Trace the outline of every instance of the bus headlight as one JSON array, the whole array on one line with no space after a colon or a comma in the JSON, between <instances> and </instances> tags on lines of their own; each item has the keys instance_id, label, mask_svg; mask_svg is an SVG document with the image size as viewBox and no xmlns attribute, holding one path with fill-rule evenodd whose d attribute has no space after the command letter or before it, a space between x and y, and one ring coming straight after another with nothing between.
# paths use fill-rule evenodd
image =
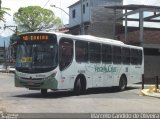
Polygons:
<instances>
[{"instance_id":1,"label":"bus headlight","mask_svg":"<svg viewBox=\"0 0 160 119\"><path fill-rule=\"evenodd\" d=\"M55 78L57 72L53 72L50 76L46 77L45 80L50 80Z\"/></svg>"}]
</instances>

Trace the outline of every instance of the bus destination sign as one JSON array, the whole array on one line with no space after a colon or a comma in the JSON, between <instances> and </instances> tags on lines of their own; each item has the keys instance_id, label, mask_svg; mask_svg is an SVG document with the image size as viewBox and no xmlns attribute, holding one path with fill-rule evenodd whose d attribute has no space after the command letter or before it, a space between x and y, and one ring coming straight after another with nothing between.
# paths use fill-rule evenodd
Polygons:
<instances>
[{"instance_id":1,"label":"bus destination sign","mask_svg":"<svg viewBox=\"0 0 160 119\"><path fill-rule=\"evenodd\" d=\"M26 41L42 41L50 39L48 37L48 35L23 35L23 37L22 35L20 39Z\"/></svg>"}]
</instances>

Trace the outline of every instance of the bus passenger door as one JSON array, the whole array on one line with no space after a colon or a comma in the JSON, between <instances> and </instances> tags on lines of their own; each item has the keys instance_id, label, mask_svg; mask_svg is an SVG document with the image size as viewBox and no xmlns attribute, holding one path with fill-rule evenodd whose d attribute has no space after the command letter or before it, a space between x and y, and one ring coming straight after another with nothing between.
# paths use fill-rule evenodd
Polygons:
<instances>
[{"instance_id":1,"label":"bus passenger door","mask_svg":"<svg viewBox=\"0 0 160 119\"><path fill-rule=\"evenodd\" d=\"M75 76L74 68L73 53L74 55L73 50L73 40L67 38L63 38L60 40L59 47L59 66L61 73L61 80L60 78L61 82L60 80L61 84L61 88L64 89L69 89L73 88L73 84L69 83L72 81L70 80L74 80L71 82L74 82Z\"/></svg>"}]
</instances>

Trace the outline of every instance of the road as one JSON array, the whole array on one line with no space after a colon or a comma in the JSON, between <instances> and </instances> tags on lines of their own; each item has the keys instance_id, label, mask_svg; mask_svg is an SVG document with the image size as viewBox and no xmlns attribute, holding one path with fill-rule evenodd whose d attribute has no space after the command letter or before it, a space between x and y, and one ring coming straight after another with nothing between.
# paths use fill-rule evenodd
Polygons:
<instances>
[{"instance_id":1,"label":"road","mask_svg":"<svg viewBox=\"0 0 160 119\"><path fill-rule=\"evenodd\" d=\"M45 97L40 94L40 91L33 91L23 88L18 88L14 87L14 75L12 74L6 74L0 73L0 82L1 86L0 91L0 111L3 111L13 113L148 113L150 112L155 113L159 113L160 111L160 99L158 98L143 96L139 96L140 90L140 85L138 89L138 86L134 87L134 85L128 87L126 91L120 92L112 88L95 89L89 90L88 89L87 94L79 96L73 96L71 92L49 92L48 96Z\"/></svg>"}]
</instances>

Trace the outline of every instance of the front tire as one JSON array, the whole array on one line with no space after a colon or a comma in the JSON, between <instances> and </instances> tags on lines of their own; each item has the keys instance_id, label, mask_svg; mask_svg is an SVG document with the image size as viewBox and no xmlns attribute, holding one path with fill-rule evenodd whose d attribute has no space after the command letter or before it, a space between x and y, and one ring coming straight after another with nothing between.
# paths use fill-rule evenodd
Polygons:
<instances>
[{"instance_id":1,"label":"front tire","mask_svg":"<svg viewBox=\"0 0 160 119\"><path fill-rule=\"evenodd\" d=\"M74 90L74 94L76 95L80 95L81 93L82 87L81 83L81 79L79 78L78 78L75 83Z\"/></svg>"},{"instance_id":2,"label":"front tire","mask_svg":"<svg viewBox=\"0 0 160 119\"><path fill-rule=\"evenodd\" d=\"M75 83L74 88L74 94L76 95L80 95L82 91L82 85L81 80L82 79L78 78Z\"/></svg>"},{"instance_id":3,"label":"front tire","mask_svg":"<svg viewBox=\"0 0 160 119\"><path fill-rule=\"evenodd\" d=\"M43 95L47 95L47 89L41 89L41 94Z\"/></svg>"},{"instance_id":4,"label":"front tire","mask_svg":"<svg viewBox=\"0 0 160 119\"><path fill-rule=\"evenodd\" d=\"M127 79L125 75L122 75L119 82L119 89L120 91L124 91L126 89L127 85Z\"/></svg>"}]
</instances>

